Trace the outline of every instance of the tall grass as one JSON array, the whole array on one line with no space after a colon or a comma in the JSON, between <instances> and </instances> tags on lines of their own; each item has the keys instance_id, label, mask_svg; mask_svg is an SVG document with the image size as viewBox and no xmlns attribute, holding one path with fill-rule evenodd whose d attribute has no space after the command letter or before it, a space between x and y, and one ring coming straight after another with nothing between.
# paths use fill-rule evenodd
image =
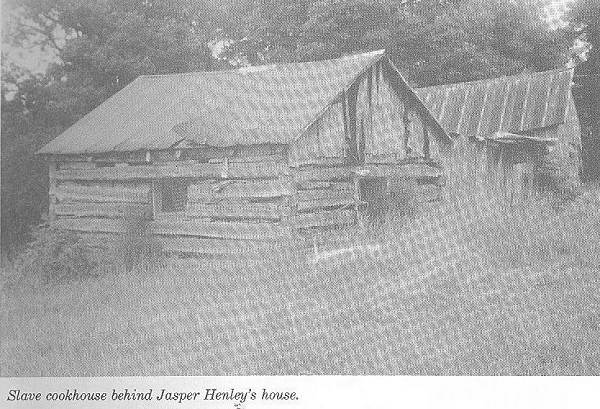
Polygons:
<instances>
[{"instance_id":1,"label":"tall grass","mask_svg":"<svg viewBox=\"0 0 600 409\"><path fill-rule=\"evenodd\" d=\"M500 183L479 184L471 183L461 184L450 181L444 192L442 202L426 204L415 213L389 215L384 223L364 229L356 235L387 244L389 251L400 250L410 247L414 253L428 254L432 257L443 259L445 255L457 250L470 252L493 263L511 267L540 264L567 255L583 259L591 257L596 243L600 243L600 199L597 194L575 195L571 189L567 198L562 193L533 195L529 197L509 197Z\"/></svg>"},{"instance_id":2,"label":"tall grass","mask_svg":"<svg viewBox=\"0 0 600 409\"><path fill-rule=\"evenodd\" d=\"M423 208L416 214L394 217L377 226L342 230L324 235L316 250L354 248L344 255L311 262L306 253L288 246L250 258L198 259L170 259L137 275L113 269L95 279L61 284L50 289L4 291L7 314L2 317L2 375L81 375L354 374L600 374L600 346L597 342L600 325L600 225L598 191L591 191L558 212L543 198L516 204L489 188L473 187L445 197L443 202Z\"/></svg>"}]
</instances>

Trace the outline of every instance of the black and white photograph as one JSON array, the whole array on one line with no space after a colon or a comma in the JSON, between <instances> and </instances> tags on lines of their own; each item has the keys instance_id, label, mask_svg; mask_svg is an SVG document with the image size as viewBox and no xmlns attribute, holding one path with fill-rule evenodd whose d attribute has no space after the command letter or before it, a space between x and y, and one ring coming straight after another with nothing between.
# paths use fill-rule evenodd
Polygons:
<instances>
[{"instance_id":1,"label":"black and white photograph","mask_svg":"<svg viewBox=\"0 0 600 409\"><path fill-rule=\"evenodd\" d=\"M328 375L477 376L600 376L600 0L2 0L1 150L0 377L251 376ZM255 395L291 400L295 391L265 392ZM157 388L154 400L189 399ZM236 409L252 407L244 396L231 389ZM30 396L3 390L0 402ZM222 396L205 389L199 396Z\"/></svg>"}]
</instances>

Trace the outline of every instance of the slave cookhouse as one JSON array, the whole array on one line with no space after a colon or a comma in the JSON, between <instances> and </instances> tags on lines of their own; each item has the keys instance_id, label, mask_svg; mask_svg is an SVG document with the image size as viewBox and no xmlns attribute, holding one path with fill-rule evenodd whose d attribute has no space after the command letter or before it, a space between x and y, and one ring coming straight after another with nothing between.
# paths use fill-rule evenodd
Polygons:
<instances>
[{"instance_id":1,"label":"slave cookhouse","mask_svg":"<svg viewBox=\"0 0 600 409\"><path fill-rule=\"evenodd\" d=\"M358 223L393 194L392 178L411 177L415 180L437 181L441 171L432 158L451 144L451 140L382 50L333 60L250 67L227 71L148 76L141 76L88 114L38 152L50 162L49 219L52 226L93 235L116 235L124 230L123 217L136 212L149 220L149 228L166 250L203 253L227 253L244 252L291 234ZM416 190L426 200L439 193L424 183L422 191Z\"/></svg>"}]
</instances>

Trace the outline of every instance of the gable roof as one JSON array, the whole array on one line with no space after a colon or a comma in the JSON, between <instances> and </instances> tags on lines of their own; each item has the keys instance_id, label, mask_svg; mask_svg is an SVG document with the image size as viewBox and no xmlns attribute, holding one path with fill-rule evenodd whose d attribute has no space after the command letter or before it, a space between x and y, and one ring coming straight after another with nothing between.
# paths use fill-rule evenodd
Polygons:
<instances>
[{"instance_id":1,"label":"gable roof","mask_svg":"<svg viewBox=\"0 0 600 409\"><path fill-rule=\"evenodd\" d=\"M348 56L332 60L247 67L235 70L149 76L141 76L93 110L38 152L42 154L75 154L143 150L166 149L185 139L201 144L224 146L270 143L287 144L301 136L312 123L318 119L328 105L343 93L366 70L385 57L385 50ZM415 95L419 107L443 134L447 136ZM414 94L404 79L400 79L410 93Z\"/></svg>"},{"instance_id":2,"label":"gable roof","mask_svg":"<svg viewBox=\"0 0 600 409\"><path fill-rule=\"evenodd\" d=\"M447 132L482 138L501 131L513 133L520 133L564 123L571 90L573 69L559 69L550 71L524 74L470 82L429 87L417 89L417 93L433 115Z\"/></svg>"}]
</instances>

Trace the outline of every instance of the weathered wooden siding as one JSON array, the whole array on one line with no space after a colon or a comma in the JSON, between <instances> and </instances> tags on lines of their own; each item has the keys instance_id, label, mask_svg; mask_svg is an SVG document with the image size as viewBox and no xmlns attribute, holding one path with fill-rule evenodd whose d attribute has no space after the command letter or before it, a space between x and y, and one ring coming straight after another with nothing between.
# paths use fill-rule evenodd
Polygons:
<instances>
[{"instance_id":1,"label":"weathered wooden siding","mask_svg":"<svg viewBox=\"0 0 600 409\"><path fill-rule=\"evenodd\" d=\"M311 126L306 134L290 145L290 165L297 166L316 163L320 160L328 158L345 158L347 163L376 163L383 159L396 161L424 157L425 130L422 119L417 114L415 108L407 105L389 83L380 64L365 72L354 85L326 110L323 116ZM438 147L431 142L428 156L438 157Z\"/></svg>"},{"instance_id":2,"label":"weathered wooden siding","mask_svg":"<svg viewBox=\"0 0 600 409\"><path fill-rule=\"evenodd\" d=\"M424 164L415 165L415 161L427 162L426 157L436 157L438 152L436 144L429 144L429 153L425 147L426 131L420 118L413 107L408 106L390 84L381 66L377 65L362 75L360 79L345 92L305 134L290 146L289 165L298 171L294 172L297 194L293 202L294 225L301 229L312 227L333 227L359 222L368 207L376 206L375 201L367 202L360 197L366 194L360 189L362 177L379 178L389 185L379 201L391 202L399 196L398 186L410 186L411 193L419 203L441 198L441 170ZM392 208L393 203L384 203ZM368 167L368 175L363 172Z\"/></svg>"},{"instance_id":3,"label":"weathered wooden siding","mask_svg":"<svg viewBox=\"0 0 600 409\"><path fill-rule=\"evenodd\" d=\"M443 157L442 162L448 184L444 192L444 196L454 196L454 201L467 200L466 195L479 194L483 195L492 194L506 204L514 204L530 196L533 192L534 169L541 160L539 147L516 144L509 144L490 141L477 141L470 138L458 137L452 150Z\"/></svg>"},{"instance_id":4,"label":"weathered wooden siding","mask_svg":"<svg viewBox=\"0 0 600 409\"><path fill-rule=\"evenodd\" d=\"M290 145L289 158L290 163L295 166L312 163L317 158L342 158L346 156L343 105L340 100L330 106L326 111L321 119L315 122L304 136Z\"/></svg>"},{"instance_id":5,"label":"weathered wooden siding","mask_svg":"<svg viewBox=\"0 0 600 409\"><path fill-rule=\"evenodd\" d=\"M357 223L366 202L361 201L357 186L361 168L330 158L313 158L310 164L294 167L281 163L279 154L254 156L243 156L215 157L201 163L188 159L191 155L174 155L167 152L151 153L151 163L133 165L122 163L106 167L91 167L88 160L79 165L72 161L52 174L56 182L51 192L56 218L54 226L106 238L125 234L128 230L128 217L143 217L148 219L147 230L165 250L213 254L238 254L270 249L294 239L296 233L343 227ZM438 195L423 185L423 181L439 179L440 175L430 167L422 164L379 163L370 165L370 176L387 177L390 182L389 194L384 200L392 200L400 179L413 179L416 193L421 201L433 200ZM159 182L185 178L187 185L185 209L174 212L162 212ZM110 240L95 240L106 243Z\"/></svg>"},{"instance_id":6,"label":"weathered wooden siding","mask_svg":"<svg viewBox=\"0 0 600 409\"><path fill-rule=\"evenodd\" d=\"M148 209L150 189L148 183L140 182L89 182L78 180L59 180L51 188L50 193L54 203L54 211L57 218L88 218L92 217L111 218L123 217L127 212L138 211L142 213Z\"/></svg>"},{"instance_id":7,"label":"weathered wooden siding","mask_svg":"<svg viewBox=\"0 0 600 409\"><path fill-rule=\"evenodd\" d=\"M363 117L365 136L365 161L370 162L377 162L382 157L391 157L397 160L405 160L409 158L416 158L425 156L424 148L424 126L422 120L413 107L407 104L403 98L392 88L383 70L371 70L371 76L365 76L360 84L360 93L362 97L358 111L359 123ZM437 145L430 144L430 157L437 157Z\"/></svg>"},{"instance_id":8,"label":"weathered wooden siding","mask_svg":"<svg viewBox=\"0 0 600 409\"><path fill-rule=\"evenodd\" d=\"M571 96L566 108L564 124L556 125L532 131L531 136L542 138L554 138L556 142L551 150L543 159L543 165L555 168L558 173L567 179L569 183L576 184L580 183L580 172L582 165L582 156L581 133L579 122L574 102Z\"/></svg>"},{"instance_id":9,"label":"weathered wooden siding","mask_svg":"<svg viewBox=\"0 0 600 409\"><path fill-rule=\"evenodd\" d=\"M405 115L409 116L406 120L414 120L414 114L409 114L404 103L384 78L383 74L381 70L373 74L376 76L372 80L373 91L369 110L369 101L367 101L364 108L364 112L372 112L372 119L370 128L367 128L367 132L371 131L371 137L367 137L365 146L366 160L369 161L373 157L384 156L392 156L402 160L408 155L405 137L411 132L407 132L404 125ZM408 144L409 148L416 148L415 143L415 134ZM361 85L364 89L370 87L366 79Z\"/></svg>"},{"instance_id":10,"label":"weathered wooden siding","mask_svg":"<svg viewBox=\"0 0 600 409\"><path fill-rule=\"evenodd\" d=\"M144 163L117 163L112 166L99 165L105 162L85 160L62 162L52 174L55 182L50 191L55 215L54 226L75 231L117 237L127 232L128 218L141 217L148 219L147 229L164 250L216 254L239 254L272 247L275 243L291 237L287 224L289 201L295 189L290 179L288 165L282 161L286 152L269 147L250 147L246 149L211 148L204 152L200 149L181 152L165 151L151 153ZM187 197L185 209L175 212L162 212L158 181L176 180L187 181Z\"/></svg>"},{"instance_id":11,"label":"weathered wooden siding","mask_svg":"<svg viewBox=\"0 0 600 409\"><path fill-rule=\"evenodd\" d=\"M333 227L353 224L356 219L356 202L352 168L347 165L330 165L327 161L297 168L294 173L294 181L296 193L293 221L295 228L300 229L323 227Z\"/></svg>"}]
</instances>

